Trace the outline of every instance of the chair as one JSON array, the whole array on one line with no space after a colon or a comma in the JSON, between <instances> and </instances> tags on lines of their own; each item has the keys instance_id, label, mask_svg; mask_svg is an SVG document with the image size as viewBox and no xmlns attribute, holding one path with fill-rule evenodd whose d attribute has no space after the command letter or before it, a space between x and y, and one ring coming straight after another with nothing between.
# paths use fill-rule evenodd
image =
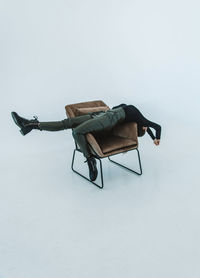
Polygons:
<instances>
[{"instance_id":1,"label":"chair","mask_svg":"<svg viewBox=\"0 0 200 278\"><path fill-rule=\"evenodd\" d=\"M91 180L74 169L74 165L75 155L77 151L81 153L81 151L77 143L75 141L75 148L73 152L71 167L74 172L91 182L98 187L102 189L104 187L103 176L102 164L101 159L108 157L109 161L114 163L138 175L142 175L142 169L139 151L138 148L138 141L137 124L133 122L130 123L123 123L116 126L110 131L102 134L98 133L98 134L87 133L86 138L90 150L92 154L100 163L101 183L100 185L95 182ZM110 109L102 100L95 100L97 101L79 102L81 103L70 104L65 106L66 114L68 118L71 118L85 114L98 111ZM121 153L127 152L132 150L136 150L138 157L140 171L137 172L111 159L110 157Z\"/></svg>"}]
</instances>

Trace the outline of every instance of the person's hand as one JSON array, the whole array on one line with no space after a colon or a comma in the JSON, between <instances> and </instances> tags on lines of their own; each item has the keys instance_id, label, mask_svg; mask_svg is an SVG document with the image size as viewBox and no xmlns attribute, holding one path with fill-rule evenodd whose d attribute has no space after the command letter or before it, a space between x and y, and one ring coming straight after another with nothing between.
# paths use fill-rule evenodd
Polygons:
<instances>
[{"instance_id":1,"label":"person's hand","mask_svg":"<svg viewBox=\"0 0 200 278\"><path fill-rule=\"evenodd\" d=\"M154 139L154 144L158 146L160 144L160 140L158 139Z\"/></svg>"}]
</instances>

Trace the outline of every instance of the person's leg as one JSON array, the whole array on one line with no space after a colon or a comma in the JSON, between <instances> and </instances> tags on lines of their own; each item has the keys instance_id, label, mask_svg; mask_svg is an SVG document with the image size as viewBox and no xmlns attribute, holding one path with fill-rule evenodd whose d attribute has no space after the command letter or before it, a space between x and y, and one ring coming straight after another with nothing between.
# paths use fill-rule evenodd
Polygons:
<instances>
[{"instance_id":1,"label":"person's leg","mask_svg":"<svg viewBox=\"0 0 200 278\"><path fill-rule=\"evenodd\" d=\"M45 122L39 122L39 126L41 130L50 131L58 131L66 129L74 128L79 125L86 121L90 120L92 117L92 116L88 114L86 115L80 116L72 118L68 118L61 121Z\"/></svg>"},{"instance_id":2,"label":"person's leg","mask_svg":"<svg viewBox=\"0 0 200 278\"><path fill-rule=\"evenodd\" d=\"M50 131L57 131L70 128L74 128L73 132L73 136L82 151L87 160L89 171L90 178L93 182L96 178L98 173L96 166L96 160L92 157L88 148L88 145L85 138L85 134L89 132L98 132L111 129L113 127L118 123L122 122L125 117L125 112L121 107L118 112L118 109L112 110L108 110L105 114L98 116L99 115L94 116L90 113L86 115L78 117L73 118L69 118L62 121L52 122L39 122L37 119L33 120L28 120L19 116L16 112L12 112L11 114L15 123L21 128L21 132L24 136L33 129L45 130Z\"/></svg>"},{"instance_id":3,"label":"person's leg","mask_svg":"<svg viewBox=\"0 0 200 278\"><path fill-rule=\"evenodd\" d=\"M11 115L15 123L19 128L20 126L20 133L21 131L22 135L25 135L34 129L37 129L41 131L43 130L50 131L57 131L66 129L73 128L82 123L92 118L92 115L90 114L85 115L77 117L65 119L61 121L47 122L39 122L36 116L35 119L28 120L28 119L23 118L20 116L15 112L11 112Z\"/></svg>"},{"instance_id":4,"label":"person's leg","mask_svg":"<svg viewBox=\"0 0 200 278\"><path fill-rule=\"evenodd\" d=\"M74 129L72 133L75 140L78 144L85 157L87 158L91 156L86 139L85 137L86 133L97 133L111 130L114 126L122 122L125 118L125 113L122 107L118 109L112 110L108 110L105 114L98 116L95 117L81 124L75 128Z\"/></svg>"}]
</instances>

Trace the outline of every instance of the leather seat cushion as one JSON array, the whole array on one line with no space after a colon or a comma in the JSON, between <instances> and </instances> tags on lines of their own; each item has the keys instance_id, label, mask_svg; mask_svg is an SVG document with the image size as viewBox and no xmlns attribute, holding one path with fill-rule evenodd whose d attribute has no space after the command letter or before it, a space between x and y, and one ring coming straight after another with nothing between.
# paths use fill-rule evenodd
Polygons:
<instances>
[{"instance_id":1,"label":"leather seat cushion","mask_svg":"<svg viewBox=\"0 0 200 278\"><path fill-rule=\"evenodd\" d=\"M95 138L100 147L102 151L102 153L106 154L113 151L129 147L137 146L137 142L131 139L126 138L118 136L112 135L108 137L102 136L95 137Z\"/></svg>"}]
</instances>

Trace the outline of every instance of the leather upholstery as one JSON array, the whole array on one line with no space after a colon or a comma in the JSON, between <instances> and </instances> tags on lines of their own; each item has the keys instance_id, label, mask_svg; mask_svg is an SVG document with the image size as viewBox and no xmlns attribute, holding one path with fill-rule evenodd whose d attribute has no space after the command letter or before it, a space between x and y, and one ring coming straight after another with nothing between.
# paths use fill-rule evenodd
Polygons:
<instances>
[{"instance_id":1,"label":"leather upholstery","mask_svg":"<svg viewBox=\"0 0 200 278\"><path fill-rule=\"evenodd\" d=\"M89 144L91 152L96 156L103 158L104 157L134 149L138 147L138 143L137 124L133 122L131 123L124 123L120 124L115 127L110 131L103 134L94 135L91 133L86 133L86 138ZM110 109L102 100L95 100L97 101L80 102L82 103L70 104L65 106L66 113L69 118L79 116L79 112L76 108L87 108L89 109L85 109L86 113L89 111L93 111L90 108L94 108L95 112L102 110L102 107L105 107L105 110Z\"/></svg>"},{"instance_id":2,"label":"leather upholstery","mask_svg":"<svg viewBox=\"0 0 200 278\"><path fill-rule=\"evenodd\" d=\"M70 117L74 117L78 116L77 112L77 108L88 108L105 106L109 108L103 101L99 100L95 101L91 101L78 103L74 104L70 104L65 106L67 116Z\"/></svg>"}]
</instances>

